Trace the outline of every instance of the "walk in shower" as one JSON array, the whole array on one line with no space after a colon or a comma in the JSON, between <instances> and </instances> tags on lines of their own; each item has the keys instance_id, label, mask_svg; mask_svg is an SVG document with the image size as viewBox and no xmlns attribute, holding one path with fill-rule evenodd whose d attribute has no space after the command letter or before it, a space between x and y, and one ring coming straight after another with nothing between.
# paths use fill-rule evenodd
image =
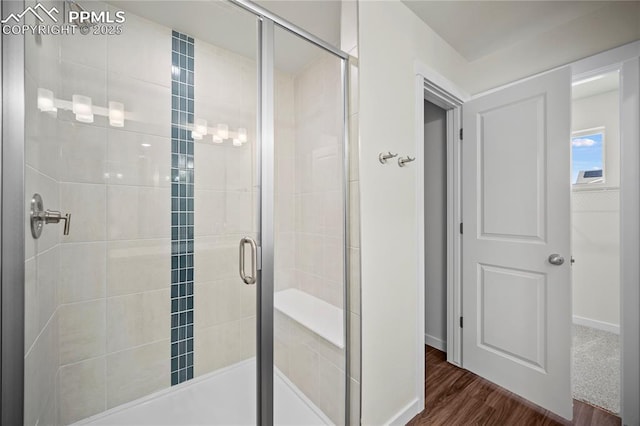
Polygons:
<instances>
[{"instance_id":1,"label":"walk in shower","mask_svg":"<svg viewBox=\"0 0 640 426\"><path fill-rule=\"evenodd\" d=\"M347 55L249 2L205 1L44 1L22 5L35 12L14 17L35 24L39 18L72 30L59 34L25 34L22 74L24 81L24 370L23 417L25 425L74 424L346 424L350 413L348 242Z\"/></svg>"}]
</instances>

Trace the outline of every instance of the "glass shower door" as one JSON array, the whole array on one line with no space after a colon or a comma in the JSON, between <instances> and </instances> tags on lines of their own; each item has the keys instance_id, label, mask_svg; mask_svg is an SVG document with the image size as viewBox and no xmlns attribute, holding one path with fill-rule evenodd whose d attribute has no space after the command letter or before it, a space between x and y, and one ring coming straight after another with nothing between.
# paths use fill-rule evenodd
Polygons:
<instances>
[{"instance_id":1,"label":"glass shower door","mask_svg":"<svg viewBox=\"0 0 640 426\"><path fill-rule=\"evenodd\" d=\"M35 211L25 228L25 424L69 424L79 421L97 424L254 424L256 413L256 286L253 281L251 244L246 244L246 283L238 275L238 252L241 239L250 238L259 244L258 204L259 196L257 113L257 16L229 3L190 1L62 2L40 2L66 25L69 11L107 12L126 17L111 34L103 23L80 24L75 34L25 35L26 133L25 212ZM36 21L29 13L23 19Z\"/></svg>"},{"instance_id":2,"label":"glass shower door","mask_svg":"<svg viewBox=\"0 0 640 426\"><path fill-rule=\"evenodd\" d=\"M347 325L345 309L348 313L346 266L346 207L347 191L345 167L345 135L344 60L314 43L276 25L274 37L275 168L274 261L274 396L275 424L345 424L348 369L347 362ZM294 400L306 401L296 410L288 409Z\"/></svg>"}]
</instances>

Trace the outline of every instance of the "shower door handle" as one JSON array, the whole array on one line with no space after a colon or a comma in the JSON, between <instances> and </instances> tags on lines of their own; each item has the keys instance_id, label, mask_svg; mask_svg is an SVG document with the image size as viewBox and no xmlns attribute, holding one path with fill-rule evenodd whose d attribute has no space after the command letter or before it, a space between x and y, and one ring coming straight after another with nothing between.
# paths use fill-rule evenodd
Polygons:
<instances>
[{"instance_id":1,"label":"shower door handle","mask_svg":"<svg viewBox=\"0 0 640 426\"><path fill-rule=\"evenodd\" d=\"M257 275L257 245L254 239L250 237L244 237L240 240L239 249L239 273L241 278L245 284L250 285L256 283ZM245 274L245 248L248 243L251 249L251 268L250 275Z\"/></svg>"}]
</instances>

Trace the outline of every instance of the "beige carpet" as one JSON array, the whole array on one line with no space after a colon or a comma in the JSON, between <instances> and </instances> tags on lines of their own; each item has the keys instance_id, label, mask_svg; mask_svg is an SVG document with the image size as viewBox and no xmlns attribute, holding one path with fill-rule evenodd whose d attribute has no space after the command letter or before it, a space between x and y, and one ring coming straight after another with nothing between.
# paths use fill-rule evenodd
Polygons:
<instances>
[{"instance_id":1,"label":"beige carpet","mask_svg":"<svg viewBox=\"0 0 640 426\"><path fill-rule=\"evenodd\" d=\"M602 408L615 414L620 413L620 342L619 335L583 326L573 325L573 394L574 398Z\"/></svg>"}]
</instances>

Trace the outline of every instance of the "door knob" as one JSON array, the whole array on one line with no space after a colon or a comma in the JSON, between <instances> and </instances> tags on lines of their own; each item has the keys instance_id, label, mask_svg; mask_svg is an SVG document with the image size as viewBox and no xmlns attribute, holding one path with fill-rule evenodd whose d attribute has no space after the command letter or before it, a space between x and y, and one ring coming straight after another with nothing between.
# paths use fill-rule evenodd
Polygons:
<instances>
[{"instance_id":1,"label":"door knob","mask_svg":"<svg viewBox=\"0 0 640 426\"><path fill-rule=\"evenodd\" d=\"M564 263L564 258L558 254L551 254L548 259L549 263L556 266L561 265Z\"/></svg>"}]
</instances>

